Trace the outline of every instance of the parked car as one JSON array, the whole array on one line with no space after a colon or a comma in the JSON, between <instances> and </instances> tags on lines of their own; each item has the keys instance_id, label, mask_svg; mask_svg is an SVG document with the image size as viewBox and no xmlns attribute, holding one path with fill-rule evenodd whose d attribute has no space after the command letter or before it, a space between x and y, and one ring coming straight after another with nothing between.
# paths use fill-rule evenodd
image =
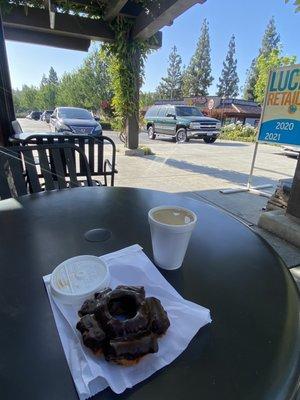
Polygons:
<instances>
[{"instance_id":1,"label":"parked car","mask_svg":"<svg viewBox=\"0 0 300 400\"><path fill-rule=\"evenodd\" d=\"M191 138L197 138L202 139L207 143L214 143L220 134L221 122L216 119L204 116L198 108L193 106L164 104L151 106L145 114L146 126L149 138L154 140L157 134L170 135L178 142L186 142Z\"/></svg>"},{"instance_id":2,"label":"parked car","mask_svg":"<svg viewBox=\"0 0 300 400\"><path fill-rule=\"evenodd\" d=\"M97 136L102 135L102 128L100 124L92 115L88 110L80 108L70 107L57 107L54 111L50 118L50 122L51 130L57 132L66 132L72 134L80 134L93 135Z\"/></svg>"},{"instance_id":3,"label":"parked car","mask_svg":"<svg viewBox=\"0 0 300 400\"><path fill-rule=\"evenodd\" d=\"M45 110L41 115L41 120L46 122L49 123L50 123L50 117L53 113L53 110Z\"/></svg>"},{"instance_id":4,"label":"parked car","mask_svg":"<svg viewBox=\"0 0 300 400\"><path fill-rule=\"evenodd\" d=\"M33 111L29 113L26 117L27 119L40 120L41 114L41 112L39 111Z\"/></svg>"}]
</instances>

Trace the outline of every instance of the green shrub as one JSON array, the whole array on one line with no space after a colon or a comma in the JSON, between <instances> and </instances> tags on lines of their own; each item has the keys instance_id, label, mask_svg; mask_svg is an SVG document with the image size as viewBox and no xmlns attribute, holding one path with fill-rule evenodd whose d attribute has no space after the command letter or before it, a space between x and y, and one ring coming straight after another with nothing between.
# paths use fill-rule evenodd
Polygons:
<instances>
[{"instance_id":1,"label":"green shrub","mask_svg":"<svg viewBox=\"0 0 300 400\"><path fill-rule=\"evenodd\" d=\"M253 142L255 141L257 133L257 129L250 125L234 124L230 124L223 127L222 128L221 139L230 140L240 141Z\"/></svg>"},{"instance_id":2,"label":"green shrub","mask_svg":"<svg viewBox=\"0 0 300 400\"><path fill-rule=\"evenodd\" d=\"M141 146L139 147L142 151L143 149L144 155L152 155L156 154L152 152L151 148L145 146Z\"/></svg>"},{"instance_id":3,"label":"green shrub","mask_svg":"<svg viewBox=\"0 0 300 400\"><path fill-rule=\"evenodd\" d=\"M111 128L115 131L116 131L120 132L122 129L122 122L121 118L116 117L111 119Z\"/></svg>"},{"instance_id":4,"label":"green shrub","mask_svg":"<svg viewBox=\"0 0 300 400\"><path fill-rule=\"evenodd\" d=\"M29 113L30 112L16 112L16 118L25 118Z\"/></svg>"},{"instance_id":5,"label":"green shrub","mask_svg":"<svg viewBox=\"0 0 300 400\"><path fill-rule=\"evenodd\" d=\"M111 130L112 128L111 123L107 121L100 121L101 125L103 130Z\"/></svg>"}]
</instances>

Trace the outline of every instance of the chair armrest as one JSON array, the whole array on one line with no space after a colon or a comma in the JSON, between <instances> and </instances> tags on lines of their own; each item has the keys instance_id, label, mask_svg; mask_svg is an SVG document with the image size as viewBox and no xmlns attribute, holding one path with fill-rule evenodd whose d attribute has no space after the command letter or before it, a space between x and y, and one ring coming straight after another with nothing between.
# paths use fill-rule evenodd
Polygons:
<instances>
[{"instance_id":1,"label":"chair armrest","mask_svg":"<svg viewBox=\"0 0 300 400\"><path fill-rule=\"evenodd\" d=\"M114 174L119 172L114 168L113 170L113 167L111 163L107 158L104 162L104 185L107 186L107 167L111 170L112 174L111 175L111 186L114 186Z\"/></svg>"},{"instance_id":2,"label":"chair armrest","mask_svg":"<svg viewBox=\"0 0 300 400\"><path fill-rule=\"evenodd\" d=\"M119 173L118 172L115 168L114 171L111 163L107 158L104 162L104 173L106 172L107 166L108 166L111 171L115 173Z\"/></svg>"}]
</instances>

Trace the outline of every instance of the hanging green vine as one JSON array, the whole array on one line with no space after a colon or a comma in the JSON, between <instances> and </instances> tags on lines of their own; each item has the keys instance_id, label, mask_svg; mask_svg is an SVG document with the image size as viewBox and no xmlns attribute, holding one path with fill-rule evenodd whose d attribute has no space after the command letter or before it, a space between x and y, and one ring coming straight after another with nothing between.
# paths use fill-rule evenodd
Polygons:
<instances>
[{"instance_id":1,"label":"hanging green vine","mask_svg":"<svg viewBox=\"0 0 300 400\"><path fill-rule=\"evenodd\" d=\"M115 34L115 38L114 42L104 45L103 48L110 59L110 71L112 78L112 83L114 91L113 101L113 105L117 117L120 123L120 127L123 132L125 131L127 119L131 116L138 116L139 90L144 74L144 65L147 55L150 51L149 46L145 41L130 39L130 32L133 24L132 20L119 16L110 24Z\"/></svg>"},{"instance_id":2,"label":"hanging green vine","mask_svg":"<svg viewBox=\"0 0 300 400\"><path fill-rule=\"evenodd\" d=\"M105 8L106 4L101 0L96 1L91 0L86 4L82 4L74 2L71 0L56 0L52 2L57 8L60 13L71 13L74 15L78 15L101 19L103 18ZM45 8L45 4L44 0L0 0L0 7L3 13L9 13L16 6L23 6L29 8L38 8L43 9Z\"/></svg>"}]
</instances>

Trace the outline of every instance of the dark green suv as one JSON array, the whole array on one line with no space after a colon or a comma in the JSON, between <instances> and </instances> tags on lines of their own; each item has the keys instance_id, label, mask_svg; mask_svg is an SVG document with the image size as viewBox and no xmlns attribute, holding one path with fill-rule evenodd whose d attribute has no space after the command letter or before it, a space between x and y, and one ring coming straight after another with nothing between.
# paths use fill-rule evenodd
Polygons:
<instances>
[{"instance_id":1,"label":"dark green suv","mask_svg":"<svg viewBox=\"0 0 300 400\"><path fill-rule=\"evenodd\" d=\"M171 135L178 143L186 142L191 138L198 138L202 139L207 143L214 143L220 134L221 124L219 120L213 118L205 117L197 107L182 105L169 105L165 104L151 106L145 114L146 126L149 138L151 139L155 139L156 135Z\"/></svg>"}]
</instances>

